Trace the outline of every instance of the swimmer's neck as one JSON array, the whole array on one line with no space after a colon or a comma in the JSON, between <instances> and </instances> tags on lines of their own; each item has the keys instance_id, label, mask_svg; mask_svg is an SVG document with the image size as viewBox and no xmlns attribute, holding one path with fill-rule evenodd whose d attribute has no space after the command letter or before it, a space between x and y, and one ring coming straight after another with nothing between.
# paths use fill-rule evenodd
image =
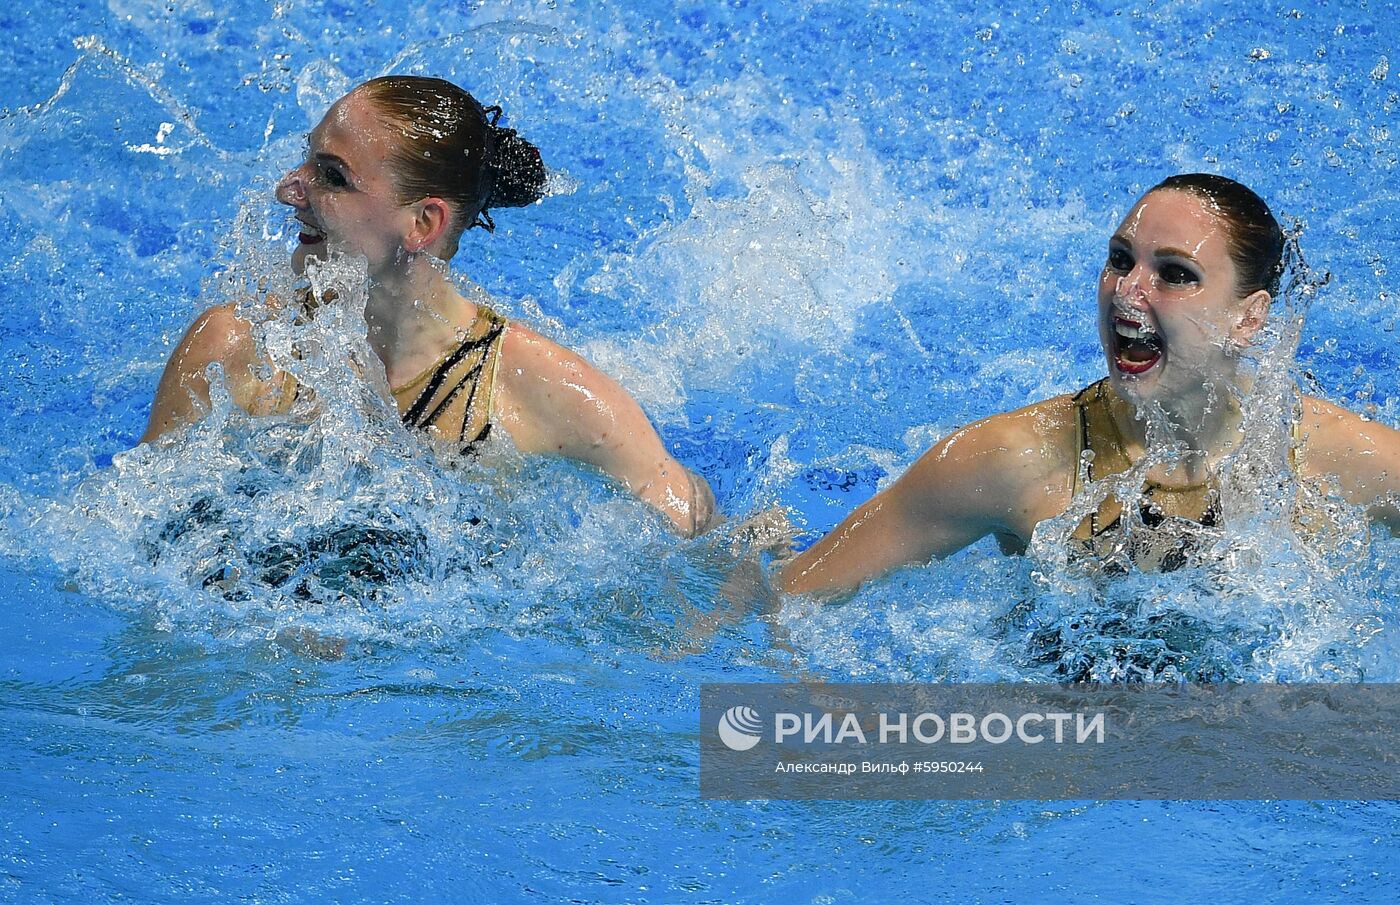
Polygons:
<instances>
[{"instance_id":1,"label":"swimmer's neck","mask_svg":"<svg viewBox=\"0 0 1400 905\"><path fill-rule=\"evenodd\" d=\"M1136 405L1115 393L1116 399L1109 409L1116 426L1126 445L1125 453L1135 462L1152 446L1174 445L1187 452L1171 474L1189 483L1205 479L1220 459L1235 449L1242 438L1242 414L1237 398L1247 395L1252 387L1252 378L1239 374L1207 381L1197 393L1175 395L1170 398Z\"/></svg>"},{"instance_id":2,"label":"swimmer's neck","mask_svg":"<svg viewBox=\"0 0 1400 905\"><path fill-rule=\"evenodd\" d=\"M476 315L476 306L458 293L450 280L446 264L421 255L372 277L365 312L369 344L382 361L391 385L410 378L432 364L445 349L459 342L459 331L471 324Z\"/></svg>"}]
</instances>

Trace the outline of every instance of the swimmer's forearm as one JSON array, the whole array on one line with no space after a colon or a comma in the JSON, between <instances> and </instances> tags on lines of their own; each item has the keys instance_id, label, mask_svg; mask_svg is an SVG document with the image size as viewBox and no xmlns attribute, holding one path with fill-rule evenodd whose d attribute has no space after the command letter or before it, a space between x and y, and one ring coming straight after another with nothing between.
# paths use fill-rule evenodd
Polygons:
<instances>
[{"instance_id":1,"label":"swimmer's forearm","mask_svg":"<svg viewBox=\"0 0 1400 905\"><path fill-rule=\"evenodd\" d=\"M831 571L825 568L825 563L819 558L811 556L811 547L784 568L779 577L780 590L787 594L815 594L854 589L859 583L848 587L834 580Z\"/></svg>"},{"instance_id":2,"label":"swimmer's forearm","mask_svg":"<svg viewBox=\"0 0 1400 905\"><path fill-rule=\"evenodd\" d=\"M854 591L866 582L902 566L921 561L918 552L908 547L912 533L889 508L885 499L878 496L854 512L839 526L801 554L782 571L780 581L782 591L791 594L837 594Z\"/></svg>"},{"instance_id":3,"label":"swimmer's forearm","mask_svg":"<svg viewBox=\"0 0 1400 905\"><path fill-rule=\"evenodd\" d=\"M998 523L988 512L964 505L954 510L951 505L961 502L953 491L943 493L939 505L932 505L926 488L902 481L882 492L855 511L835 529L793 561L782 573L781 582L784 592L802 594L835 594L854 591L865 583L901 568L948 556L998 529Z\"/></svg>"}]
</instances>

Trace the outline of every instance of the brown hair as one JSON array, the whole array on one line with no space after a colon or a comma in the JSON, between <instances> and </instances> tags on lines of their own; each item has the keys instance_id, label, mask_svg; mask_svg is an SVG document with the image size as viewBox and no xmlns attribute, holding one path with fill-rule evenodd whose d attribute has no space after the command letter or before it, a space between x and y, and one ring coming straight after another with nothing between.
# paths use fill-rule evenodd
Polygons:
<instances>
[{"instance_id":1,"label":"brown hair","mask_svg":"<svg viewBox=\"0 0 1400 905\"><path fill-rule=\"evenodd\" d=\"M1191 193L1208 202L1227 226L1229 253L1238 270L1237 290L1242 297L1261 289L1268 291L1271 296L1277 296L1283 269L1284 237L1277 221L1265 202L1252 190L1240 183L1225 177L1212 174L1195 173L1170 176L1150 191L1169 189Z\"/></svg>"},{"instance_id":2,"label":"brown hair","mask_svg":"<svg viewBox=\"0 0 1400 905\"><path fill-rule=\"evenodd\" d=\"M433 195L445 199L454 210L449 235L451 256L463 231L476 225L494 231L489 209L529 205L542 198L546 174L538 149L511 130L495 125L502 111L497 107L485 108L465 90L445 80L421 76L395 75L372 79L357 88L401 139L390 155L401 200L407 204Z\"/></svg>"}]
</instances>

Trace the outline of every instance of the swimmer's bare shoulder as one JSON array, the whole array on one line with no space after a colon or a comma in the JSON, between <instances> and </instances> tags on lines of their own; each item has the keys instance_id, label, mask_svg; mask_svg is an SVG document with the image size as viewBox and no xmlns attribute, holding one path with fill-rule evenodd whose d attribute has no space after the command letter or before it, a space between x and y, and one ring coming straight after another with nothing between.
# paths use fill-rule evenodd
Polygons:
<instances>
[{"instance_id":1,"label":"swimmer's bare shoulder","mask_svg":"<svg viewBox=\"0 0 1400 905\"><path fill-rule=\"evenodd\" d=\"M287 375L280 372L263 377L265 363L259 357L250 322L237 315L235 302L211 307L197 317L180 341L167 364L159 384L147 427L141 442L150 442L170 431L191 424L207 414L210 404L210 391L207 373L208 365L217 363L221 366L226 384L236 405L254 415L268 414L276 410L285 399Z\"/></svg>"},{"instance_id":2,"label":"swimmer's bare shoulder","mask_svg":"<svg viewBox=\"0 0 1400 905\"><path fill-rule=\"evenodd\" d=\"M506 430L520 451L566 456L599 467L668 517L683 534L693 535L704 530L715 516L714 497L704 479L688 471L672 457L639 404L624 388L580 355L520 324L510 321L503 338L492 405L492 420Z\"/></svg>"},{"instance_id":3,"label":"swimmer's bare shoulder","mask_svg":"<svg viewBox=\"0 0 1400 905\"><path fill-rule=\"evenodd\" d=\"M1372 517L1385 523L1394 531L1400 530L1400 507L1396 504L1400 493L1400 432L1319 398L1304 396L1300 399L1299 442L1297 466L1300 477L1311 478L1325 485L1333 484L1350 503L1367 508Z\"/></svg>"},{"instance_id":4,"label":"swimmer's bare shoulder","mask_svg":"<svg viewBox=\"0 0 1400 905\"><path fill-rule=\"evenodd\" d=\"M625 443L627 429L639 426L630 422L639 416L645 424L645 433L652 433L650 425L624 390L581 356L520 323L511 320L502 339L493 402L492 420L508 430L516 446L525 452L562 454L590 461L608 455L611 448Z\"/></svg>"},{"instance_id":5,"label":"swimmer's bare shoulder","mask_svg":"<svg viewBox=\"0 0 1400 905\"><path fill-rule=\"evenodd\" d=\"M853 589L865 581L900 567L948 555L988 535L995 535L1004 551L1023 551L1037 523L1064 511L1070 498L1077 453L1073 400L1068 394L988 418L951 433L921 457L895 483L852 513L841 525L791 563L782 574L783 588L790 593L833 592Z\"/></svg>"}]
</instances>

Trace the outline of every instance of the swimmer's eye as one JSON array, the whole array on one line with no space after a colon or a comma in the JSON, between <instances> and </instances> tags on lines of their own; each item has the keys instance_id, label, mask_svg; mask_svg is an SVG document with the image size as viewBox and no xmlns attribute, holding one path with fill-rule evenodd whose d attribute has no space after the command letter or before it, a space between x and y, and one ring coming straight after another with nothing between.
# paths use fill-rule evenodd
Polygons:
<instances>
[{"instance_id":1,"label":"swimmer's eye","mask_svg":"<svg viewBox=\"0 0 1400 905\"><path fill-rule=\"evenodd\" d=\"M1107 267L1116 272L1125 273L1131 270L1134 262L1131 254L1126 250L1122 248L1111 248L1107 260Z\"/></svg>"},{"instance_id":2,"label":"swimmer's eye","mask_svg":"<svg viewBox=\"0 0 1400 905\"><path fill-rule=\"evenodd\" d=\"M333 189L346 189L351 185L342 172L333 166L325 164L318 164L316 168L316 174L319 181Z\"/></svg>"},{"instance_id":3,"label":"swimmer's eye","mask_svg":"<svg viewBox=\"0 0 1400 905\"><path fill-rule=\"evenodd\" d=\"M1198 282L1198 277L1193 271L1182 265L1171 263L1165 263L1160 269L1161 278L1169 284L1179 286L1190 285Z\"/></svg>"}]
</instances>

